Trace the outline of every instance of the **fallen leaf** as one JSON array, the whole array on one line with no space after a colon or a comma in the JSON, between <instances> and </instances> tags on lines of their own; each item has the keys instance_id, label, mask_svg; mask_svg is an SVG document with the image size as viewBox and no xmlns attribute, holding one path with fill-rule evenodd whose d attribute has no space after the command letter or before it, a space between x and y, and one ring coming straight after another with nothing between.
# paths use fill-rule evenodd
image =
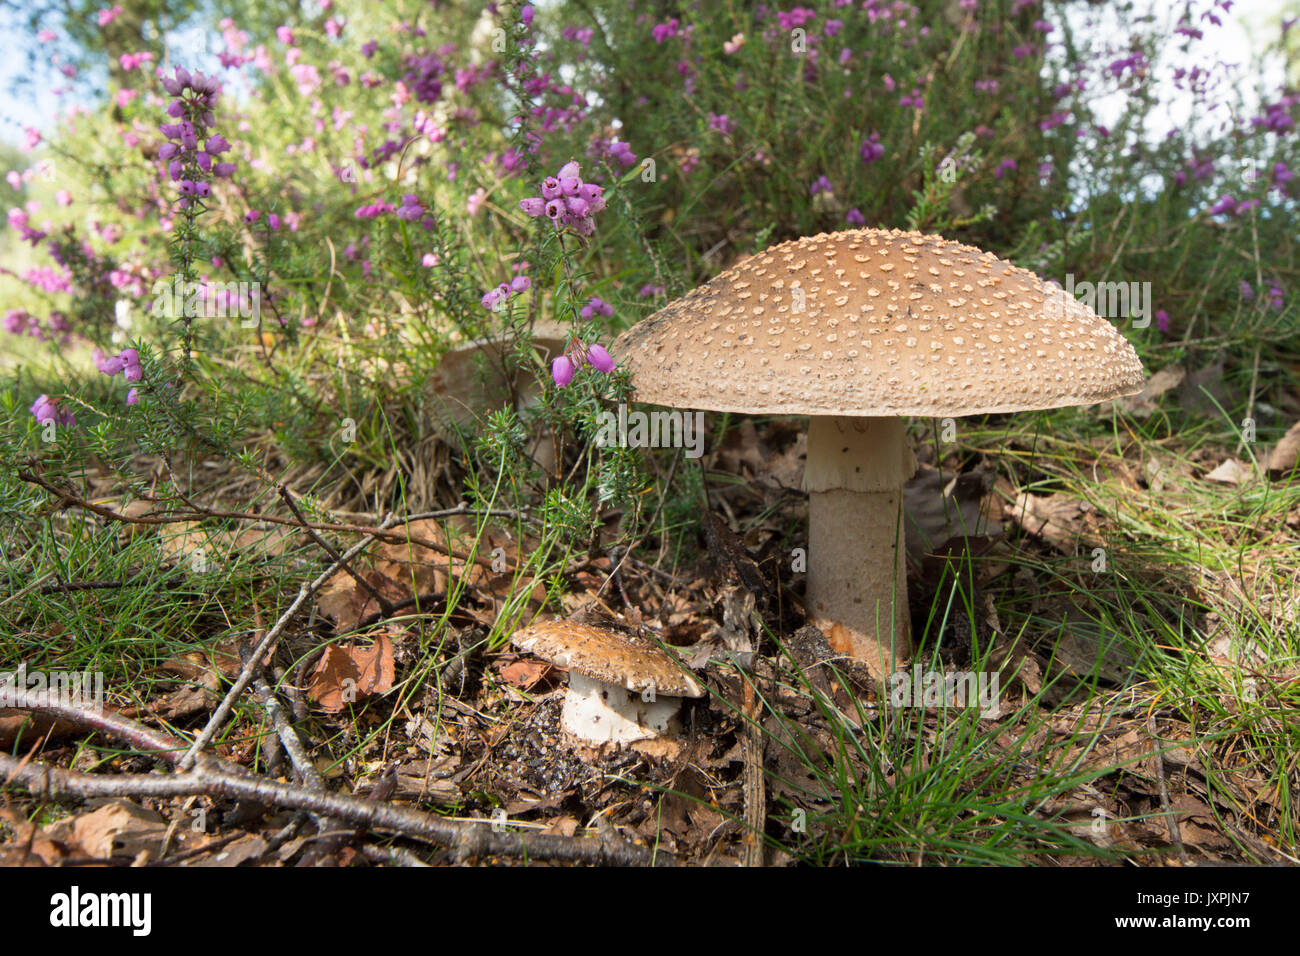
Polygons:
<instances>
[{"instance_id":1,"label":"fallen leaf","mask_svg":"<svg viewBox=\"0 0 1300 956\"><path fill-rule=\"evenodd\" d=\"M196 867L236 867L246 862L259 859L266 851L269 845L266 839L256 834L249 834L235 840L212 853L201 855L188 865Z\"/></svg>"},{"instance_id":2,"label":"fallen leaf","mask_svg":"<svg viewBox=\"0 0 1300 956\"><path fill-rule=\"evenodd\" d=\"M765 429L766 441L759 434L752 420L746 419L729 431L716 452L715 463L719 470L752 478L758 483L779 488L798 489L801 485L807 449L807 435L801 431L792 433L774 422Z\"/></svg>"},{"instance_id":3,"label":"fallen leaf","mask_svg":"<svg viewBox=\"0 0 1300 956\"><path fill-rule=\"evenodd\" d=\"M1223 414L1221 410L1234 407L1236 401L1230 394L1224 380L1225 362L1221 359L1206 367L1189 373L1179 388L1178 400L1180 405L1188 411L1210 417L1218 418Z\"/></svg>"},{"instance_id":4,"label":"fallen leaf","mask_svg":"<svg viewBox=\"0 0 1300 956\"><path fill-rule=\"evenodd\" d=\"M185 562L194 570L201 573L211 568L219 568L237 557L282 555L296 540L298 531L291 527L277 524L264 527L245 527L236 531L210 527L202 522L182 521L170 526L170 530L160 533L160 546L165 555L177 564Z\"/></svg>"},{"instance_id":5,"label":"fallen leaf","mask_svg":"<svg viewBox=\"0 0 1300 956\"><path fill-rule=\"evenodd\" d=\"M526 690L531 688L542 680L553 668L551 664L543 661L532 659L521 659L502 666L499 672L500 679L512 685Z\"/></svg>"},{"instance_id":6,"label":"fallen leaf","mask_svg":"<svg viewBox=\"0 0 1300 956\"><path fill-rule=\"evenodd\" d=\"M1140 419L1148 418L1160 408L1157 399L1181 385L1186 378L1186 369L1178 365L1169 365L1153 374L1141 391L1134 395L1119 398L1116 403L1122 411Z\"/></svg>"},{"instance_id":7,"label":"fallen leaf","mask_svg":"<svg viewBox=\"0 0 1300 956\"><path fill-rule=\"evenodd\" d=\"M102 859L118 856L136 857L142 852L148 852L152 858L161 848L167 827L160 815L123 799L73 819L71 827L73 840L79 845L87 856Z\"/></svg>"},{"instance_id":8,"label":"fallen leaf","mask_svg":"<svg viewBox=\"0 0 1300 956\"><path fill-rule=\"evenodd\" d=\"M85 735L86 731L77 724L14 708L0 708L0 749L12 751L20 740L26 741L28 746L47 735L50 742L54 742Z\"/></svg>"},{"instance_id":9,"label":"fallen leaf","mask_svg":"<svg viewBox=\"0 0 1300 956\"><path fill-rule=\"evenodd\" d=\"M392 643L386 633L376 635L373 645L329 645L312 673L307 690L307 696L328 713L337 713L369 696L386 692L392 688L395 675Z\"/></svg>"},{"instance_id":10,"label":"fallen leaf","mask_svg":"<svg viewBox=\"0 0 1300 956\"><path fill-rule=\"evenodd\" d=\"M1234 485L1242 485L1252 477L1252 470L1237 459L1228 458L1205 476L1205 480Z\"/></svg>"},{"instance_id":11,"label":"fallen leaf","mask_svg":"<svg viewBox=\"0 0 1300 956\"><path fill-rule=\"evenodd\" d=\"M1027 532L1046 541L1063 553L1072 555L1078 553L1080 543L1095 547L1100 541L1085 533L1084 516L1092 512L1092 505L1063 494L1043 496L1022 492L1017 497L1009 516Z\"/></svg>"},{"instance_id":12,"label":"fallen leaf","mask_svg":"<svg viewBox=\"0 0 1300 956\"><path fill-rule=\"evenodd\" d=\"M1271 479L1276 480L1293 476L1300 461L1300 422L1296 422L1286 433L1269 454L1266 460L1266 468Z\"/></svg>"}]
</instances>

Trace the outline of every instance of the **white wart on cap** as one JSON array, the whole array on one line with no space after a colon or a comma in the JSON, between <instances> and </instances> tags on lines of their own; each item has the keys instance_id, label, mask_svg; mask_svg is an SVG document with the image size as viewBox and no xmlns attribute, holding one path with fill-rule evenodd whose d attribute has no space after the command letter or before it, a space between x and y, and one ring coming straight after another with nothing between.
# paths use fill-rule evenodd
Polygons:
<instances>
[{"instance_id":1,"label":"white wart on cap","mask_svg":"<svg viewBox=\"0 0 1300 956\"><path fill-rule=\"evenodd\" d=\"M624 744L651 738L671 731L683 697L703 697L704 689L679 663L652 641L577 622L552 620L537 622L513 634L512 643L520 649L571 671L561 715L562 727L580 741L589 745Z\"/></svg>"},{"instance_id":2,"label":"white wart on cap","mask_svg":"<svg viewBox=\"0 0 1300 956\"><path fill-rule=\"evenodd\" d=\"M896 659L910 655L900 487L916 468L903 433L903 416L959 416L1091 404L1134 393L1143 386L1143 369L1132 346L1105 320L1049 282L979 249L921 233L862 229L793 240L747 258L624 333L610 350L631 372L639 400L663 405L756 414L810 415L806 481L810 496L807 608L837 649L891 670Z\"/></svg>"}]
</instances>

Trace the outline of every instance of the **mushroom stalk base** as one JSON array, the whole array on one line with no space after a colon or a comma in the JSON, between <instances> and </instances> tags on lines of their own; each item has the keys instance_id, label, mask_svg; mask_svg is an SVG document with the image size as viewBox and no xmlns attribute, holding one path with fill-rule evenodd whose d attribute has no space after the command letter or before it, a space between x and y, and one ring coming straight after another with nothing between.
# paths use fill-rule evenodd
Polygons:
<instances>
[{"instance_id":1,"label":"mushroom stalk base","mask_svg":"<svg viewBox=\"0 0 1300 956\"><path fill-rule=\"evenodd\" d=\"M809 529L807 610L835 650L863 661L879 678L891 673L911 655L910 624L907 598L902 483L915 472L915 461L907 445L902 418L813 417L810 422L806 475L809 494Z\"/></svg>"}]
</instances>

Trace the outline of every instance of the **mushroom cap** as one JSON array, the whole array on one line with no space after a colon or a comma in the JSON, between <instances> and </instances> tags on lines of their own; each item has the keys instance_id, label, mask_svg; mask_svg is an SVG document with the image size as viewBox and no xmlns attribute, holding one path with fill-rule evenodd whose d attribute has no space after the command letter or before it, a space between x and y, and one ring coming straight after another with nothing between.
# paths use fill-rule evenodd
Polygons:
<instances>
[{"instance_id":1,"label":"mushroom cap","mask_svg":"<svg viewBox=\"0 0 1300 956\"><path fill-rule=\"evenodd\" d=\"M1133 347L1111 324L1052 283L980 249L916 232L858 229L787 241L747 258L623 333L612 345L612 354L630 369L639 400L662 405L748 413L865 416L957 416L1091 404L1137 392L1143 385L1143 369Z\"/></svg>"},{"instance_id":2,"label":"mushroom cap","mask_svg":"<svg viewBox=\"0 0 1300 956\"><path fill-rule=\"evenodd\" d=\"M624 687L627 691L642 692L652 686L658 696L702 697L705 690L668 653L646 638L628 636L611 630L571 621L550 620L535 622L512 635L514 646L559 666L566 666L595 679Z\"/></svg>"}]
</instances>

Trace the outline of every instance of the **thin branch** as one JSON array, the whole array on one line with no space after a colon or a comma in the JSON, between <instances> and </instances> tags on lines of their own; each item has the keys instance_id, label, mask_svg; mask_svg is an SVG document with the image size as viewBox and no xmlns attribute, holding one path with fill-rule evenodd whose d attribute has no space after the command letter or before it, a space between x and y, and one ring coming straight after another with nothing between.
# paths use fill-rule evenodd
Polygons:
<instances>
[{"instance_id":1,"label":"thin branch","mask_svg":"<svg viewBox=\"0 0 1300 956\"><path fill-rule=\"evenodd\" d=\"M19 784L37 799L57 800L102 797L175 797L195 794L255 801L347 820L366 828L388 830L451 849L457 861L503 857L603 865L670 865L671 857L619 839L591 839L493 829L490 821L454 821L409 808L328 793L313 793L294 785L200 769L176 775L138 774L94 775L59 769L0 754L0 776L7 784Z\"/></svg>"},{"instance_id":2,"label":"thin branch","mask_svg":"<svg viewBox=\"0 0 1300 956\"><path fill-rule=\"evenodd\" d=\"M385 617L390 616L393 612L393 605L367 580L353 569L349 561L342 559L334 548L313 529L297 505L287 487L281 483L278 487L278 492L302 527L336 565L341 567L347 573L365 590L375 599Z\"/></svg>"}]
</instances>

